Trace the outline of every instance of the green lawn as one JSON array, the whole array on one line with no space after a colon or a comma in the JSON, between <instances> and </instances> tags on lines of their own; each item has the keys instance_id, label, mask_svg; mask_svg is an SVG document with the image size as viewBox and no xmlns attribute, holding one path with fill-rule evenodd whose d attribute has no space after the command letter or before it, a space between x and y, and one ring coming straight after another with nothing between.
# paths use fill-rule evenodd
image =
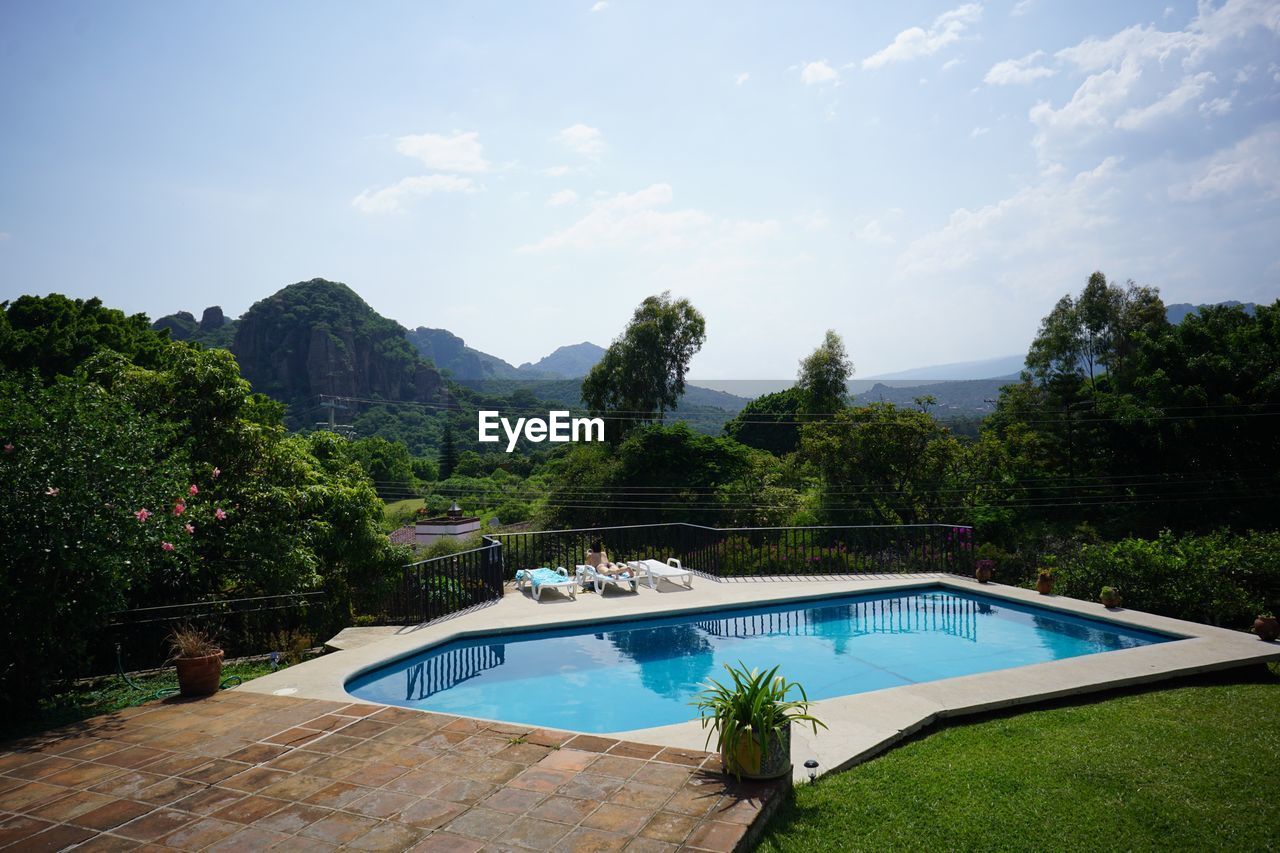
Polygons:
<instances>
[{"instance_id":1,"label":"green lawn","mask_svg":"<svg viewBox=\"0 0 1280 853\"><path fill-rule=\"evenodd\" d=\"M384 521L392 529L402 526L413 520L417 511L425 505L425 500L421 498L414 498L384 503Z\"/></svg>"},{"instance_id":2,"label":"green lawn","mask_svg":"<svg viewBox=\"0 0 1280 853\"><path fill-rule=\"evenodd\" d=\"M1260 673L1255 680L1198 684L1116 697L1092 703L993 717L934 731L851 770L797 788L794 799L784 804L768 825L759 849L767 851L920 850L1272 850L1280 831L1280 794L1276 773L1280 763L1280 678Z\"/></svg>"},{"instance_id":3,"label":"green lawn","mask_svg":"<svg viewBox=\"0 0 1280 853\"><path fill-rule=\"evenodd\" d=\"M6 719L0 722L0 741L35 733L160 698L161 691L177 690L176 670L169 669L153 675L131 677L137 688L131 686L119 676L112 676L81 684L43 700L34 716L23 719ZM244 682L273 671L267 660L225 664L223 671L224 681L236 675Z\"/></svg>"}]
</instances>

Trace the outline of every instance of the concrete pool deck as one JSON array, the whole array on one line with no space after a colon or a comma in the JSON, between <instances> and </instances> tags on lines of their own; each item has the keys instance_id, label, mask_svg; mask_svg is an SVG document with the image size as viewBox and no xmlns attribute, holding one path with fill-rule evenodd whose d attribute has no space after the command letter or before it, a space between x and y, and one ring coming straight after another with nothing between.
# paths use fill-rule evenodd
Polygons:
<instances>
[{"instance_id":1,"label":"concrete pool deck","mask_svg":"<svg viewBox=\"0 0 1280 853\"><path fill-rule=\"evenodd\" d=\"M511 590L498 603L429 625L400 629L385 638L325 656L252 681L238 690L343 702L358 701L343 689L348 679L378 665L451 640L479 634L507 633L546 627L562 628L726 608L937 586L960 592L974 593L1127 626L1175 635L1181 640L813 701L813 713L829 727L816 733L797 726L793 732L792 754L797 781L808 776L803 764L809 758L818 760L820 774L846 768L877 754L937 720L1217 670L1280 660L1280 645L1262 642L1251 634L1124 609L1107 610L1099 604L992 583L981 585L971 579L952 575L930 574L828 579L769 579L720 582L700 577L691 590L664 583L657 592L644 587L638 594L608 591L604 595L582 594L575 600L549 594L540 601ZM706 732L697 720L679 724L609 733L610 738L689 750L706 749Z\"/></svg>"}]
</instances>

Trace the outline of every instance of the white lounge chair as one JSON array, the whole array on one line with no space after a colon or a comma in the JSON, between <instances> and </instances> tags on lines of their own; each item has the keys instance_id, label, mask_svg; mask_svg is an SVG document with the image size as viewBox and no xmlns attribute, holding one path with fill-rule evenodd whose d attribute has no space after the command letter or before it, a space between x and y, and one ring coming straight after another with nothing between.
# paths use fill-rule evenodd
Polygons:
<instances>
[{"instance_id":1,"label":"white lounge chair","mask_svg":"<svg viewBox=\"0 0 1280 853\"><path fill-rule=\"evenodd\" d=\"M576 600L576 596L578 589L578 579L569 577L566 568L558 567L554 570L544 567L531 570L517 570L515 577L517 584L517 589L522 590L525 584L530 585L534 594L535 599L539 600L544 587L558 589L568 593L570 597Z\"/></svg>"},{"instance_id":2,"label":"white lounge chair","mask_svg":"<svg viewBox=\"0 0 1280 853\"><path fill-rule=\"evenodd\" d=\"M577 565L576 570L579 581L584 590L588 583L593 584L596 592L601 593L606 586L612 585L620 589L628 589L632 592L638 592L640 572L633 567L628 566L629 570L625 576L619 576L601 573L595 567L587 565Z\"/></svg>"},{"instance_id":3,"label":"white lounge chair","mask_svg":"<svg viewBox=\"0 0 1280 853\"><path fill-rule=\"evenodd\" d=\"M644 573L647 577L650 588L656 590L658 581L664 579L674 582L678 580L682 581L686 587L691 589L693 575L691 571L684 569L679 559L669 558L665 564L655 559L650 559L628 562L629 565Z\"/></svg>"}]
</instances>

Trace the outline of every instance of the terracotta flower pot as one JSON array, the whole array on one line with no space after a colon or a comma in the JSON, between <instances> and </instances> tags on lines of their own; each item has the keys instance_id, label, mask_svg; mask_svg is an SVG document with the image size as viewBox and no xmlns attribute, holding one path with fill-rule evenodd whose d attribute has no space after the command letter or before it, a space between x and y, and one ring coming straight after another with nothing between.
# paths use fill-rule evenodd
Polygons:
<instances>
[{"instance_id":1,"label":"terracotta flower pot","mask_svg":"<svg viewBox=\"0 0 1280 853\"><path fill-rule=\"evenodd\" d=\"M791 771L790 750L790 727L788 726L770 740L768 754L762 754L759 741L756 737L743 738L738 742L736 752L731 755L722 749L721 758L726 772L753 779L773 779L784 775Z\"/></svg>"},{"instance_id":2,"label":"terracotta flower pot","mask_svg":"<svg viewBox=\"0 0 1280 853\"><path fill-rule=\"evenodd\" d=\"M1112 609L1120 607L1123 598L1117 593L1108 594L1100 595L1100 601L1107 609Z\"/></svg>"},{"instance_id":3,"label":"terracotta flower pot","mask_svg":"<svg viewBox=\"0 0 1280 853\"><path fill-rule=\"evenodd\" d=\"M224 652L219 650L214 654L197 658L176 658L174 662L177 670L180 692L182 696L199 696L210 695L217 692L220 685Z\"/></svg>"},{"instance_id":4,"label":"terracotta flower pot","mask_svg":"<svg viewBox=\"0 0 1280 853\"><path fill-rule=\"evenodd\" d=\"M1272 642L1280 637L1280 620L1273 616L1258 616L1253 625L1253 630L1262 641Z\"/></svg>"},{"instance_id":5,"label":"terracotta flower pot","mask_svg":"<svg viewBox=\"0 0 1280 853\"><path fill-rule=\"evenodd\" d=\"M1039 576L1037 580L1036 587L1037 591L1043 595L1048 595L1052 593L1055 583L1055 579L1050 576Z\"/></svg>"},{"instance_id":6,"label":"terracotta flower pot","mask_svg":"<svg viewBox=\"0 0 1280 853\"><path fill-rule=\"evenodd\" d=\"M979 565L975 570L975 577L979 583L987 583L991 580L993 573L992 567L988 565Z\"/></svg>"}]
</instances>

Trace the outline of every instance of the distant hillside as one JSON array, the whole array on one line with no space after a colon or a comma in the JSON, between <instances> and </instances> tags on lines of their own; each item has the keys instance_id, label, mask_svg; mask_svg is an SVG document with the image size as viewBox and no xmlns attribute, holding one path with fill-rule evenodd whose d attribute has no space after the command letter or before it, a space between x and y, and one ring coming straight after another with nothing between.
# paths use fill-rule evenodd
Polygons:
<instances>
[{"instance_id":1,"label":"distant hillside","mask_svg":"<svg viewBox=\"0 0 1280 853\"><path fill-rule=\"evenodd\" d=\"M1010 355L988 359L940 364L865 377L871 380L901 380L910 379L933 380L968 380L998 378L1017 375L1024 367L1024 355Z\"/></svg>"},{"instance_id":2,"label":"distant hillside","mask_svg":"<svg viewBox=\"0 0 1280 853\"><path fill-rule=\"evenodd\" d=\"M990 379L945 381L939 383L901 387L895 387L880 383L852 397L854 405L864 405L874 402L889 402L899 406L914 406L916 397L932 396L936 399L931 411L936 416L987 414L994 410L994 405L986 401L998 399L1000 387L1017 381L1016 376Z\"/></svg>"},{"instance_id":3,"label":"distant hillside","mask_svg":"<svg viewBox=\"0 0 1280 853\"><path fill-rule=\"evenodd\" d=\"M159 330L168 329L172 340L194 341L209 347L229 349L234 338L238 322L227 320L220 306L212 306L205 309L199 322L190 312L182 311L161 317L152 324L152 328Z\"/></svg>"},{"instance_id":4,"label":"distant hillside","mask_svg":"<svg viewBox=\"0 0 1280 853\"><path fill-rule=\"evenodd\" d=\"M239 321L231 348L253 389L289 404L291 425L306 426L325 417L318 395L333 395L394 401L437 402L444 398L445 382L440 373L420 359L399 324L378 314L345 284L319 279L293 284L254 304Z\"/></svg>"},{"instance_id":5,"label":"distant hillside","mask_svg":"<svg viewBox=\"0 0 1280 853\"><path fill-rule=\"evenodd\" d=\"M1166 317L1171 324L1179 324L1189 315L1211 306L1208 304L1194 305L1190 303L1174 303L1166 306ZM1256 303L1243 303L1233 300L1211 304L1216 306L1235 307L1241 307L1251 316L1255 313Z\"/></svg>"},{"instance_id":6,"label":"distant hillside","mask_svg":"<svg viewBox=\"0 0 1280 853\"><path fill-rule=\"evenodd\" d=\"M429 361L438 369L446 371L452 378L470 380L519 378L522 374L517 368L497 357L466 346L465 341L447 330L419 327L406 333L406 338L423 358Z\"/></svg>"},{"instance_id":7,"label":"distant hillside","mask_svg":"<svg viewBox=\"0 0 1280 853\"><path fill-rule=\"evenodd\" d=\"M562 346L535 363L523 363L518 370L527 375L533 374L555 376L569 378L584 378L591 369L605 354L606 349L588 341L577 344Z\"/></svg>"}]
</instances>

